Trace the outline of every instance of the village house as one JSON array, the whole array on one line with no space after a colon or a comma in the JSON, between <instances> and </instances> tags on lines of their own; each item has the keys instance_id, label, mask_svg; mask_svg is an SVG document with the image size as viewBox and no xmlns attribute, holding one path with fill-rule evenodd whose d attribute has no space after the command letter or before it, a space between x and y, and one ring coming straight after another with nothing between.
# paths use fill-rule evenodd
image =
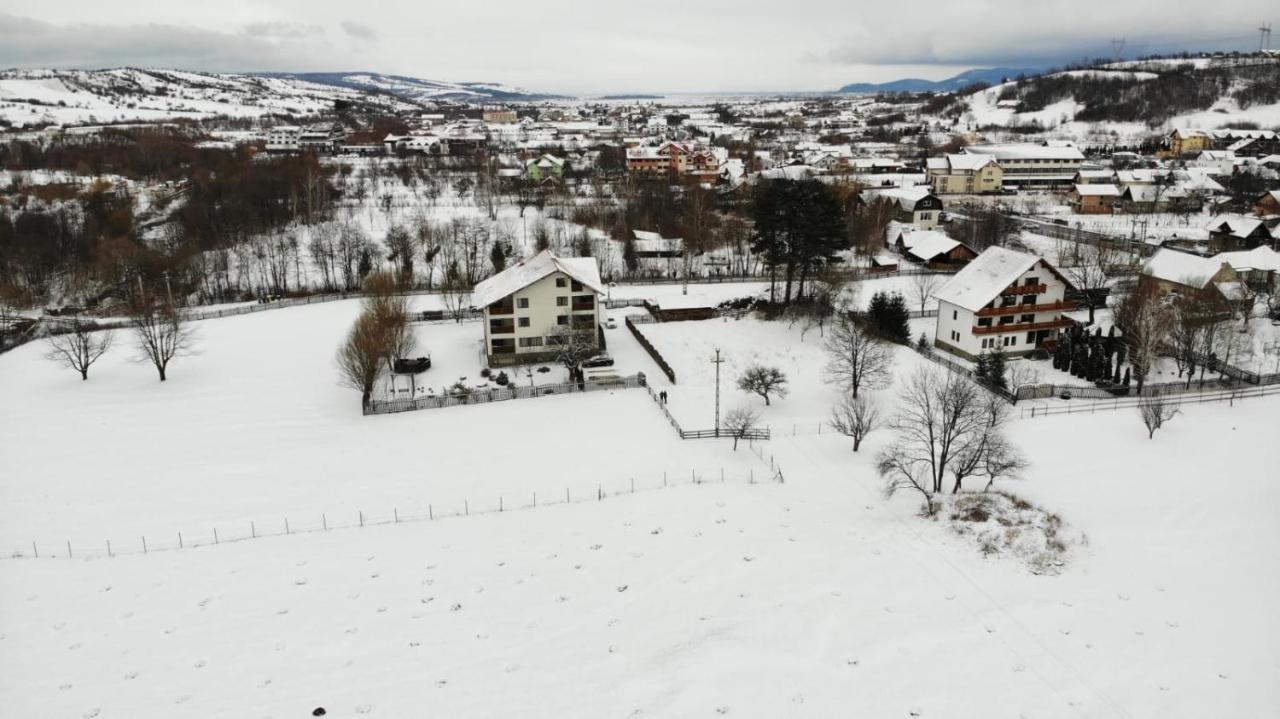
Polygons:
<instances>
[{"instance_id":1,"label":"village house","mask_svg":"<svg viewBox=\"0 0 1280 719\"><path fill-rule=\"evenodd\" d=\"M1091 184L1075 184L1071 194L1070 204L1075 212L1081 214L1111 214L1115 212L1120 191L1114 184L1091 183Z\"/></svg>"},{"instance_id":2,"label":"village house","mask_svg":"<svg viewBox=\"0 0 1280 719\"><path fill-rule=\"evenodd\" d=\"M1073 324L1062 313L1076 309L1076 304L1065 299L1066 291L1075 289L1054 267L1040 257L993 245L949 280L934 296L940 301L935 334L935 346L971 360L998 347L1010 355L1027 355L1051 339L1056 339L1062 330Z\"/></svg>"},{"instance_id":3,"label":"village house","mask_svg":"<svg viewBox=\"0 0 1280 719\"><path fill-rule=\"evenodd\" d=\"M1207 226L1209 237L1209 245L1216 252L1252 249L1259 246L1270 246L1274 248L1277 243L1276 235L1280 232L1280 223L1259 218L1240 215L1224 215L1212 219Z\"/></svg>"},{"instance_id":4,"label":"village house","mask_svg":"<svg viewBox=\"0 0 1280 719\"><path fill-rule=\"evenodd\" d=\"M565 160L549 154L545 154L538 158L531 158L525 161L524 170L525 179L529 182L535 184L541 184L547 182L556 182L563 178L565 167Z\"/></svg>"},{"instance_id":5,"label":"village house","mask_svg":"<svg viewBox=\"0 0 1280 719\"><path fill-rule=\"evenodd\" d=\"M492 108L490 109L485 109L482 114L482 119L486 124L491 123L495 124L504 123L513 123L517 122L517 114L515 110L504 108Z\"/></svg>"},{"instance_id":6,"label":"village house","mask_svg":"<svg viewBox=\"0 0 1280 719\"><path fill-rule=\"evenodd\" d=\"M1213 138L1207 131L1193 128L1175 128L1168 137L1169 149L1167 155L1174 157L1180 157L1194 155L1205 150L1213 149Z\"/></svg>"},{"instance_id":7,"label":"village house","mask_svg":"<svg viewBox=\"0 0 1280 719\"><path fill-rule=\"evenodd\" d=\"M685 177L712 184L718 183L720 176L720 166L727 157L727 152L723 148L705 147L668 141L655 147L649 146L628 147L626 151L626 165L629 172L642 176L657 178L672 177Z\"/></svg>"},{"instance_id":8,"label":"village house","mask_svg":"<svg viewBox=\"0 0 1280 719\"><path fill-rule=\"evenodd\" d=\"M882 198L892 203L897 221L912 224L921 229L931 229L939 225L943 218L943 201L930 191L928 187L920 186L879 188L865 190L858 196L861 202L869 204L878 199Z\"/></svg>"},{"instance_id":9,"label":"village house","mask_svg":"<svg viewBox=\"0 0 1280 719\"><path fill-rule=\"evenodd\" d=\"M928 158L926 162L928 183L936 194L978 194L999 192L1002 186L1004 173L997 161L992 156L957 153L935 158Z\"/></svg>"},{"instance_id":10,"label":"village house","mask_svg":"<svg viewBox=\"0 0 1280 719\"><path fill-rule=\"evenodd\" d=\"M950 237L944 232L937 230L917 230L910 226L897 226L896 236L891 244L898 253L908 259L934 269L946 269L961 266L973 260L978 254L966 245Z\"/></svg>"},{"instance_id":11,"label":"village house","mask_svg":"<svg viewBox=\"0 0 1280 719\"><path fill-rule=\"evenodd\" d=\"M1270 294L1280 290L1280 252L1265 246L1260 246L1250 250L1219 253L1212 259L1225 261L1235 270L1240 280L1256 291Z\"/></svg>"},{"instance_id":12,"label":"village house","mask_svg":"<svg viewBox=\"0 0 1280 719\"><path fill-rule=\"evenodd\" d=\"M1076 174L1074 180L1074 184L1078 185L1083 184L1114 184L1116 177L1116 172L1112 169L1081 169Z\"/></svg>"},{"instance_id":13,"label":"village house","mask_svg":"<svg viewBox=\"0 0 1280 719\"><path fill-rule=\"evenodd\" d=\"M1261 217L1280 215L1280 190L1271 190L1261 195L1255 200L1254 207L1254 212Z\"/></svg>"},{"instance_id":14,"label":"village house","mask_svg":"<svg viewBox=\"0 0 1280 719\"><path fill-rule=\"evenodd\" d=\"M1144 263L1139 276L1139 289L1152 288L1160 296L1198 297L1205 296L1222 300L1232 300L1240 297L1242 284L1240 276L1228 262L1220 257L1203 257L1168 248L1161 248Z\"/></svg>"},{"instance_id":15,"label":"village house","mask_svg":"<svg viewBox=\"0 0 1280 719\"><path fill-rule=\"evenodd\" d=\"M490 367L548 361L555 358L558 328L569 326L600 347L600 295L605 294L596 260L592 258L562 258L547 249L477 284L473 291L473 304L483 310L485 352Z\"/></svg>"}]
</instances>

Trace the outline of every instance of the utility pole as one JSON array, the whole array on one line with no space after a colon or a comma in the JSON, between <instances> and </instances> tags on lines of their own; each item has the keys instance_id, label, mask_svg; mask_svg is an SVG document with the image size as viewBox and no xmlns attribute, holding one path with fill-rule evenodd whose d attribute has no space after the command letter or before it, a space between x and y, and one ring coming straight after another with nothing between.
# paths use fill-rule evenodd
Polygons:
<instances>
[{"instance_id":1,"label":"utility pole","mask_svg":"<svg viewBox=\"0 0 1280 719\"><path fill-rule=\"evenodd\" d=\"M1270 43L1272 26L1270 22L1265 22L1260 25L1258 29L1260 34L1259 52L1270 50Z\"/></svg>"},{"instance_id":2,"label":"utility pole","mask_svg":"<svg viewBox=\"0 0 1280 719\"><path fill-rule=\"evenodd\" d=\"M162 274L165 284L169 307L174 309L174 304L169 275L169 273L166 269Z\"/></svg>"},{"instance_id":3,"label":"utility pole","mask_svg":"<svg viewBox=\"0 0 1280 719\"><path fill-rule=\"evenodd\" d=\"M1122 59L1123 51L1126 44L1126 38L1120 37L1122 38L1113 38L1111 42L1114 57L1118 61Z\"/></svg>"},{"instance_id":4,"label":"utility pole","mask_svg":"<svg viewBox=\"0 0 1280 719\"><path fill-rule=\"evenodd\" d=\"M711 362L715 365L716 377L715 408L715 437L720 437L720 366L725 360L721 358L720 349L715 350L715 358Z\"/></svg>"}]
</instances>

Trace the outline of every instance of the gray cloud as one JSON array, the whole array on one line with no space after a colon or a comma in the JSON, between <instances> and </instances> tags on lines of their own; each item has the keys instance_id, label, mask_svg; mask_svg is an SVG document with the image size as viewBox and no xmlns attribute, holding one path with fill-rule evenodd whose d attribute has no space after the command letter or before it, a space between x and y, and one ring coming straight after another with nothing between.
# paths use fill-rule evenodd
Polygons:
<instances>
[{"instance_id":1,"label":"gray cloud","mask_svg":"<svg viewBox=\"0 0 1280 719\"><path fill-rule=\"evenodd\" d=\"M377 38L377 32L372 27L358 22L348 20L340 22L340 26L347 35L358 40L372 40Z\"/></svg>"},{"instance_id":2,"label":"gray cloud","mask_svg":"<svg viewBox=\"0 0 1280 719\"><path fill-rule=\"evenodd\" d=\"M293 70L299 67L334 69L316 44L295 43L292 38L310 38L305 26L245 28L243 32L229 33L168 24L111 25L91 24L58 25L11 15L0 15L0 67L97 68L123 66L143 66L226 72L253 70Z\"/></svg>"},{"instance_id":3,"label":"gray cloud","mask_svg":"<svg viewBox=\"0 0 1280 719\"><path fill-rule=\"evenodd\" d=\"M251 23L244 26L243 33L253 37L298 39L323 35L323 30L319 25L290 23L279 21L270 21Z\"/></svg>"}]
</instances>

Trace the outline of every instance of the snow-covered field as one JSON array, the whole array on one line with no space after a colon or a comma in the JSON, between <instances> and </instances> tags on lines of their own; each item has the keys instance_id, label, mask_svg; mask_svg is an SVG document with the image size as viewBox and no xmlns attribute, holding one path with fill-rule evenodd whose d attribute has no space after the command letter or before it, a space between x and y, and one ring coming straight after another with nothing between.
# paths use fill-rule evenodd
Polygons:
<instances>
[{"instance_id":1,"label":"snow-covered field","mask_svg":"<svg viewBox=\"0 0 1280 719\"><path fill-rule=\"evenodd\" d=\"M1188 407L1150 441L1133 410L1022 420L1009 433L1032 463L1023 480L1005 484L1088 537L1057 576L1037 576L1012 557L983 555L944 523L919 519L917 497L884 498L871 461L890 433L876 432L857 455L841 436L801 432L734 453L727 442L678 440L642 390L559 397L364 418L354 392L335 386L332 351L355 312L354 303L334 303L200 322L202 355L177 360L163 386L148 368L127 364L124 341L84 381L39 359L37 345L0 355L0 500L0 546L96 540L229 522L276 521L286 512L370 511L568 486L592 494L598 484L685 466L765 474L772 462L785 470L786 483L712 483L630 494L617 488L604 500L423 522L319 532L116 558L0 559L0 717L296 717L323 705L331 716L612 716L1267 717L1280 700L1280 619L1273 607L1280 583L1276 428L1280 398ZM821 378L821 338L780 323L728 320L644 326L678 372L671 408L689 426L710 426L712 346L738 364L754 359L781 365L792 379L793 393L766 410L767 422L820 421L834 395ZM732 388L733 367L725 365L725 406L763 403ZM611 349L640 358L622 329L610 335ZM894 369L900 376L924 360L904 348Z\"/></svg>"}]
</instances>

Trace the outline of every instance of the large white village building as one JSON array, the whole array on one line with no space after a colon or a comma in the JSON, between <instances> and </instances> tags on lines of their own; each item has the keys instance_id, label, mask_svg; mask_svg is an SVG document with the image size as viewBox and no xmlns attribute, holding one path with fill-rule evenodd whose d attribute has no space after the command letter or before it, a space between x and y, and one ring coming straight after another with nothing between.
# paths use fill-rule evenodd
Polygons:
<instances>
[{"instance_id":1,"label":"large white village building","mask_svg":"<svg viewBox=\"0 0 1280 719\"><path fill-rule=\"evenodd\" d=\"M490 367L543 361L555 355L555 334L559 328L568 325L589 335L592 342L598 344L600 317L599 296L605 293L595 258L561 258L545 250L477 284L473 291L473 305L483 309L485 351Z\"/></svg>"},{"instance_id":2,"label":"large white village building","mask_svg":"<svg viewBox=\"0 0 1280 719\"><path fill-rule=\"evenodd\" d=\"M1048 340L1056 338L1061 330L1073 323L1061 314L1075 308L1075 303L1065 300L1065 293L1071 285L1051 264L1036 256L996 246L990 247L956 274L934 295L939 301L939 313L936 326L935 345L971 360L1000 346L1009 355L1023 355L1029 353Z\"/></svg>"}]
</instances>

